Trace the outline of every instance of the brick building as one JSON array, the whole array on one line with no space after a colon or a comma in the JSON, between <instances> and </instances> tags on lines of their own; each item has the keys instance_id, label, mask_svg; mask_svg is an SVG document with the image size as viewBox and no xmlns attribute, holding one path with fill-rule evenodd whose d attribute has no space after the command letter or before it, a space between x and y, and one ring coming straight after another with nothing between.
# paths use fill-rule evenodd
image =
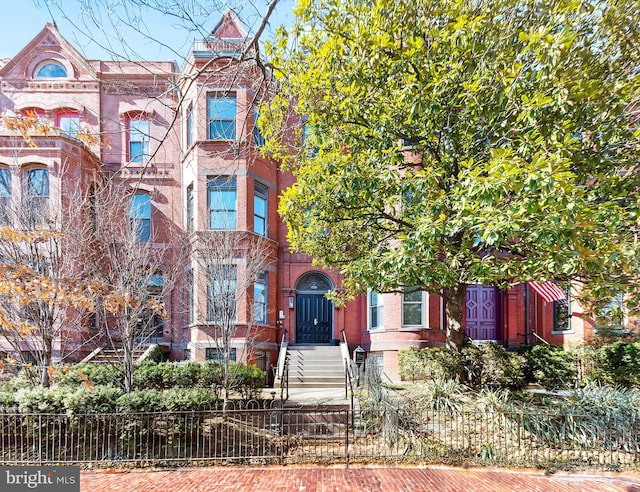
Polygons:
<instances>
[{"instance_id":1,"label":"brick building","mask_svg":"<svg viewBox=\"0 0 640 492\"><path fill-rule=\"evenodd\" d=\"M85 188L105 174L116 177L134 193L140 217L149 231L145 239L164 251L167 266L178 266L172 286L164 296L167 316L155 337L174 360L219 358L210 307L217 283L199 260L209 236L231 231L240 243L262 251L268 262L240 298L231 345L233 357L269 368L276 360L284 330L292 344L333 344L345 335L351 349L361 345L391 376L397 375L397 351L406 347L440 346L445 340L442 299L428 293L386 294L370 293L338 308L323 295L342 284L336 272L317 270L308 257L289 250L285 226L277 215L277 197L294 179L260 154L261 137L256 126L257 105L269 84L253 61L233 61L251 48L244 44L247 37L233 12L226 13L207 38L194 43L182 68L171 62L124 62L87 60L49 23L12 59L0 60L0 110L14 114L34 113L53 122L59 132L34 136L35 147L30 147L13 132L0 133L0 174L8 176L0 190L4 202L19 203L30 179L38 174L47 173L46 199L59 207L67 189ZM561 345L577 343L592 333L593 325L574 302L546 301L536 290L521 284L505 291L481 285L468 287L466 307L466 335L475 340L493 340L509 346L542 340ZM75 342L58 343L57 356L63 359L67 352L87 353L99 342L82 346L87 337L77 335ZM236 251L229 263L235 285L248 267L248 260ZM87 146L74 136L81 128L102 136L109 144ZM87 327L73 326L66 333L82 333Z\"/></svg>"}]
</instances>

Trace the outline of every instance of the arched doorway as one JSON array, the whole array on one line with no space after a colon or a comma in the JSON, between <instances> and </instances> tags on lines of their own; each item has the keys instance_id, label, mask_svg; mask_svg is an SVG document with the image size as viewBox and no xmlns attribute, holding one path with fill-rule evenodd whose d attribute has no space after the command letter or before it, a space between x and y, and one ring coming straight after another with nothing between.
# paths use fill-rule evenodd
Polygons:
<instances>
[{"instance_id":1,"label":"arched doorway","mask_svg":"<svg viewBox=\"0 0 640 492\"><path fill-rule=\"evenodd\" d=\"M329 278L320 273L312 272L306 274L299 278L296 284L296 309L295 316L296 344L314 344L331 343L333 336L333 302L327 299L324 295L334 287Z\"/></svg>"}]
</instances>

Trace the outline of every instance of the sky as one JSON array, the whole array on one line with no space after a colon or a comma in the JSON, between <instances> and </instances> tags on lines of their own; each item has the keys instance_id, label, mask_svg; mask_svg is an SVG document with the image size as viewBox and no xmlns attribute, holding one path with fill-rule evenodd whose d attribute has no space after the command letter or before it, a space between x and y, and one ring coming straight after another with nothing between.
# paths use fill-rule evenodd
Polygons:
<instances>
[{"instance_id":1,"label":"sky","mask_svg":"<svg viewBox=\"0 0 640 492\"><path fill-rule=\"evenodd\" d=\"M256 29L267 4L267 0L155 0L161 4L171 4L172 15L155 12L139 5L147 3L143 0L0 0L0 58L12 58L49 22L55 21L61 34L89 59L175 60L180 64L195 39L201 39L212 30L224 11L232 7L246 24L245 30ZM283 24L290 25L293 19L291 9L295 0L280 0L266 35L272 35L277 27ZM195 21L187 23L179 17L180 9L187 10Z\"/></svg>"}]
</instances>

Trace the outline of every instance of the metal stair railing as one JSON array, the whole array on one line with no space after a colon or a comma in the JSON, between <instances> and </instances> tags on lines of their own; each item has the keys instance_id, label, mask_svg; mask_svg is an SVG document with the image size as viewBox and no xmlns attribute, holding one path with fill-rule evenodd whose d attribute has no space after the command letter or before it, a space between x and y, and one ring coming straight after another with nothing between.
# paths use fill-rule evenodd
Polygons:
<instances>
[{"instance_id":1,"label":"metal stair railing","mask_svg":"<svg viewBox=\"0 0 640 492\"><path fill-rule=\"evenodd\" d=\"M288 399L289 367L287 357L288 340L287 339L287 329L284 330L279 353L274 382L274 387L280 387L281 391L281 399L284 400Z\"/></svg>"}]
</instances>

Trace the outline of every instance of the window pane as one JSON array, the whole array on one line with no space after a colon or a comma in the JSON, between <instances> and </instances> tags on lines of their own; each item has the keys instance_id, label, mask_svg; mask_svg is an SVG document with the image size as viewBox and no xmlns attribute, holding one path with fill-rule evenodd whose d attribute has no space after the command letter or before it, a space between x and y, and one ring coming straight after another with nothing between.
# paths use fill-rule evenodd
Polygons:
<instances>
[{"instance_id":1,"label":"window pane","mask_svg":"<svg viewBox=\"0 0 640 492\"><path fill-rule=\"evenodd\" d=\"M407 302L422 302L422 292L420 291L414 291L416 292L412 292L406 293L404 295L404 301Z\"/></svg>"},{"instance_id":2,"label":"window pane","mask_svg":"<svg viewBox=\"0 0 640 492\"><path fill-rule=\"evenodd\" d=\"M42 169L36 169L34 170L30 170L28 174L28 195L31 197L49 197L49 175L48 170Z\"/></svg>"},{"instance_id":3,"label":"window pane","mask_svg":"<svg viewBox=\"0 0 640 492\"><path fill-rule=\"evenodd\" d=\"M151 238L151 210L150 195L146 194L136 194L131 198L130 209L130 217L132 221L132 225L135 229L135 232L138 242L148 242Z\"/></svg>"},{"instance_id":4,"label":"window pane","mask_svg":"<svg viewBox=\"0 0 640 492\"><path fill-rule=\"evenodd\" d=\"M208 116L212 119L235 119L236 115L236 98L233 96L224 96L210 95L208 101Z\"/></svg>"},{"instance_id":5,"label":"window pane","mask_svg":"<svg viewBox=\"0 0 640 492\"><path fill-rule=\"evenodd\" d=\"M254 321L261 323L267 323L267 278L266 274L262 274L258 280L254 283Z\"/></svg>"},{"instance_id":6,"label":"window pane","mask_svg":"<svg viewBox=\"0 0 640 492\"><path fill-rule=\"evenodd\" d=\"M223 229L236 229L236 183L235 178L219 177L215 178L210 178L208 184L208 204L210 216L210 229L218 230Z\"/></svg>"},{"instance_id":7,"label":"window pane","mask_svg":"<svg viewBox=\"0 0 640 492\"><path fill-rule=\"evenodd\" d=\"M261 235L266 236L267 232L267 188L258 184L255 185L254 204L254 232Z\"/></svg>"},{"instance_id":8,"label":"window pane","mask_svg":"<svg viewBox=\"0 0 640 492\"><path fill-rule=\"evenodd\" d=\"M416 303L414 304L405 304L403 307L403 325L422 325L422 303Z\"/></svg>"},{"instance_id":9,"label":"window pane","mask_svg":"<svg viewBox=\"0 0 640 492\"><path fill-rule=\"evenodd\" d=\"M38 69L35 77L46 78L67 77L67 73L64 67L57 63L47 63Z\"/></svg>"},{"instance_id":10,"label":"window pane","mask_svg":"<svg viewBox=\"0 0 640 492\"><path fill-rule=\"evenodd\" d=\"M235 96L225 96L212 94L207 97L207 111L208 133L208 139L213 140L234 140L236 136L236 100Z\"/></svg>"},{"instance_id":11,"label":"window pane","mask_svg":"<svg viewBox=\"0 0 640 492\"><path fill-rule=\"evenodd\" d=\"M71 136L75 136L80 128L80 121L79 117L75 116L60 116L58 126L61 131Z\"/></svg>"},{"instance_id":12,"label":"window pane","mask_svg":"<svg viewBox=\"0 0 640 492\"><path fill-rule=\"evenodd\" d=\"M9 169L0 169L0 196L6 197L11 195L11 173Z\"/></svg>"},{"instance_id":13,"label":"window pane","mask_svg":"<svg viewBox=\"0 0 640 492\"><path fill-rule=\"evenodd\" d=\"M141 193L133 195L131 203L130 216L133 218L151 218L151 210L150 195L146 194L139 194Z\"/></svg>"},{"instance_id":14,"label":"window pane","mask_svg":"<svg viewBox=\"0 0 640 492\"><path fill-rule=\"evenodd\" d=\"M149 124L148 120L140 117L129 120L129 132L128 136L129 140L129 162L147 162L149 155Z\"/></svg>"}]
</instances>

